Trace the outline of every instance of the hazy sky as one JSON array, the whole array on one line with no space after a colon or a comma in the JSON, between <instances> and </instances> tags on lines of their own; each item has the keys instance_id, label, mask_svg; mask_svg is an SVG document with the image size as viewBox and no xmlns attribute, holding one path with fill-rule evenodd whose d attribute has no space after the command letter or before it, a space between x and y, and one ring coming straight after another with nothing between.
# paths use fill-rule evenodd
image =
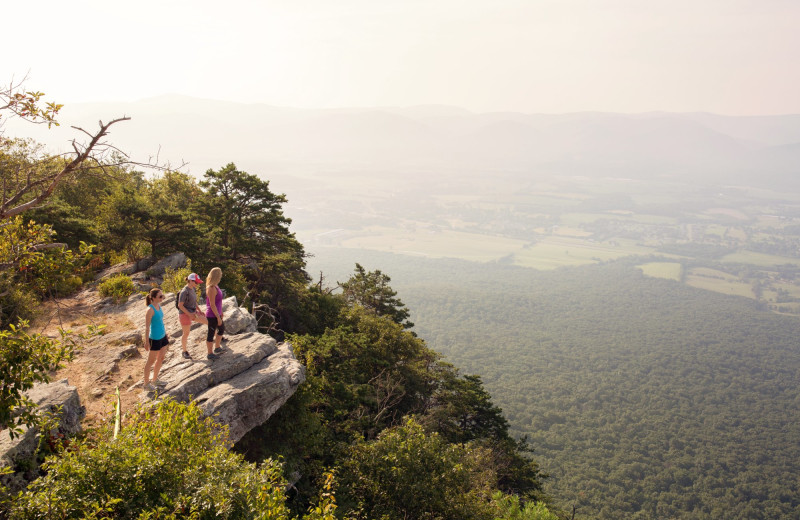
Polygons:
<instances>
[{"instance_id":1,"label":"hazy sky","mask_svg":"<svg viewBox=\"0 0 800 520\"><path fill-rule=\"evenodd\" d=\"M285 106L320 107L450 104L478 111L568 112L590 110L626 112L652 111L706 111L730 115L800 113L800 0L226 0L140 0L133 2L86 0L38 0L34 3L15 1L2 7L0 80L5 83L30 71L29 88L41 90L60 102L139 99L166 93Z\"/></svg>"}]
</instances>

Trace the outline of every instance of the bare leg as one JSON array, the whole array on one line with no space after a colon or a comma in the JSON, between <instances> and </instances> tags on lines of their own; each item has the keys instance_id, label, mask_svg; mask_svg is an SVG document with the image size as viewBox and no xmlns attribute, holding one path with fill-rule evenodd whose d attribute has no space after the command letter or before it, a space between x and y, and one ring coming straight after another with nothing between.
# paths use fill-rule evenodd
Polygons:
<instances>
[{"instance_id":1,"label":"bare leg","mask_svg":"<svg viewBox=\"0 0 800 520\"><path fill-rule=\"evenodd\" d=\"M148 357L144 369L144 377L143 377L145 387L149 382L149 376L152 365L153 366L157 359L160 351L156 351L150 350L148 353Z\"/></svg>"},{"instance_id":2,"label":"bare leg","mask_svg":"<svg viewBox=\"0 0 800 520\"><path fill-rule=\"evenodd\" d=\"M181 325L182 329L182 333L181 344L182 350L183 352L187 352L187 346L188 336L190 332L191 324L187 325Z\"/></svg>"},{"instance_id":3,"label":"bare leg","mask_svg":"<svg viewBox=\"0 0 800 520\"><path fill-rule=\"evenodd\" d=\"M153 370L153 380L156 381L158 380L158 377L168 346L164 346L162 349L157 352L157 356Z\"/></svg>"}]
</instances>

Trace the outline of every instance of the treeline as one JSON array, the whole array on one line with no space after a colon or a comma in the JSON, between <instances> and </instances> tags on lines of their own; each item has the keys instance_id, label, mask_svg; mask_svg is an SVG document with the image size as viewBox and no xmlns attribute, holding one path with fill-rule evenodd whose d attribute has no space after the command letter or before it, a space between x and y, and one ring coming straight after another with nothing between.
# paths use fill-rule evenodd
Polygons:
<instances>
[{"instance_id":1,"label":"treeline","mask_svg":"<svg viewBox=\"0 0 800 520\"><path fill-rule=\"evenodd\" d=\"M97 252L106 263L119 260L132 261L150 256L160 258L178 250L193 260L193 269L202 273L214 266L222 267L225 275L221 286L245 304L259 304L270 310L263 315L269 323L274 320L279 328L303 330L304 324L303 295L309 278L304 271L304 248L289 230L290 220L282 212L285 196L271 192L268 181L238 169L231 163L217 170L208 170L199 182L187 174L169 171L148 177L139 171L122 168L108 168L101 174L78 176L60 184L46 205L26 214L26 218L55 227L58 239L75 249L81 242L99 245Z\"/></svg>"},{"instance_id":2,"label":"treeline","mask_svg":"<svg viewBox=\"0 0 800 520\"><path fill-rule=\"evenodd\" d=\"M796 420L800 355L796 345L800 324L796 318L769 313L754 301L691 288L676 282L645 277L635 266L643 260L633 258L611 264L542 272L496 264L411 258L379 252L316 250L313 268L340 271L352 255L392 270L395 285L413 310L414 329L461 368L481 375L492 396L504 410L513 435L527 435L544 470L551 475L545 487L568 509L575 504L578 518L792 518L799 514L800 426Z\"/></svg>"}]
</instances>

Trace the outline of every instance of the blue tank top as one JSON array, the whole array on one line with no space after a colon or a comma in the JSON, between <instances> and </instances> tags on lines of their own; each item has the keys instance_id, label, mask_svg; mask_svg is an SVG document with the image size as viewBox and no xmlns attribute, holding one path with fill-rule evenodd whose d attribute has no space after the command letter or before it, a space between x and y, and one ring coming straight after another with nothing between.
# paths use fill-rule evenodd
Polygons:
<instances>
[{"instance_id":1,"label":"blue tank top","mask_svg":"<svg viewBox=\"0 0 800 520\"><path fill-rule=\"evenodd\" d=\"M166 333L164 324L163 319L163 309L157 309L152 304L148 306L154 310L154 314L151 319L150 328L149 338L155 340L159 340L165 337Z\"/></svg>"}]
</instances>

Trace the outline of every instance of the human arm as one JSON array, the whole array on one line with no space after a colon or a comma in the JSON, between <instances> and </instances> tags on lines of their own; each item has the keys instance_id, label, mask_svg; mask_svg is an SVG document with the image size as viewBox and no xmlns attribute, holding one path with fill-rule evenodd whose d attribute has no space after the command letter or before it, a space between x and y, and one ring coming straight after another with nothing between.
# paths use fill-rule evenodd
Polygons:
<instances>
[{"instance_id":1,"label":"human arm","mask_svg":"<svg viewBox=\"0 0 800 520\"><path fill-rule=\"evenodd\" d=\"M149 352L150 348L149 333L151 321L154 314L154 311L152 307L149 307L146 313L145 318L145 331L144 342L145 350Z\"/></svg>"},{"instance_id":2,"label":"human arm","mask_svg":"<svg viewBox=\"0 0 800 520\"><path fill-rule=\"evenodd\" d=\"M185 305L185 301L179 299L178 306L181 312L188 315L194 314L190 312L186 309ZM179 293L178 298L180 298L180 294Z\"/></svg>"}]
</instances>

